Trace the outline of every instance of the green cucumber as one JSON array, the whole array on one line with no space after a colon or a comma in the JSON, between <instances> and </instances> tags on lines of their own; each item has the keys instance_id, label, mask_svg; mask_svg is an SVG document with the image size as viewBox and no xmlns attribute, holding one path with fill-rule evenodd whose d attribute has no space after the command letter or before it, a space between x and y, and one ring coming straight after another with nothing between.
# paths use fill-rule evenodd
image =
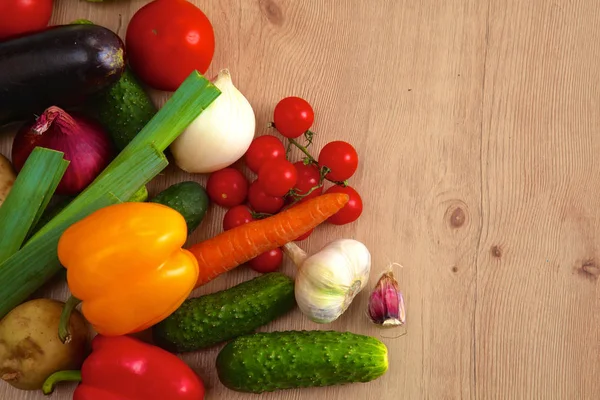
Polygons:
<instances>
[{"instance_id":1,"label":"green cucumber","mask_svg":"<svg viewBox=\"0 0 600 400\"><path fill-rule=\"evenodd\" d=\"M188 235L192 233L199 225L203 219L209 207L209 198L204 188L196 182L192 181L185 181L173 185L163 191L150 200L151 202L158 203L171 207L180 213L184 218L186 222L188 230Z\"/></svg>"},{"instance_id":2,"label":"green cucumber","mask_svg":"<svg viewBox=\"0 0 600 400\"><path fill-rule=\"evenodd\" d=\"M119 80L93 97L87 105L90 115L99 120L110 136L118 150L123 150L152 118L157 112L157 108L130 68L126 66L124 71ZM94 25L92 21L85 19L79 19L71 22L71 24Z\"/></svg>"},{"instance_id":3,"label":"green cucumber","mask_svg":"<svg viewBox=\"0 0 600 400\"><path fill-rule=\"evenodd\" d=\"M254 332L258 328L270 322L289 311L295 306L294 281L289 277L281 273L275 272L262 275L226 290L196 298L188 299L175 312L152 328L154 342L160 347L173 352L188 352L211 346L234 338L238 336Z\"/></svg>"},{"instance_id":4,"label":"green cucumber","mask_svg":"<svg viewBox=\"0 0 600 400\"><path fill-rule=\"evenodd\" d=\"M241 392L259 393L285 389L328 386L359 382L369 382L383 375L388 370L388 352L386 346L376 338L346 332L324 331L287 331L283 332L259 333L239 337L226 345L219 353L216 362L217 371L221 383L230 389Z\"/></svg>"},{"instance_id":5,"label":"green cucumber","mask_svg":"<svg viewBox=\"0 0 600 400\"><path fill-rule=\"evenodd\" d=\"M123 150L152 118L156 114L157 109L131 70L127 67L122 76L117 82L95 96L90 102L90 113L102 123L118 149Z\"/></svg>"}]
</instances>

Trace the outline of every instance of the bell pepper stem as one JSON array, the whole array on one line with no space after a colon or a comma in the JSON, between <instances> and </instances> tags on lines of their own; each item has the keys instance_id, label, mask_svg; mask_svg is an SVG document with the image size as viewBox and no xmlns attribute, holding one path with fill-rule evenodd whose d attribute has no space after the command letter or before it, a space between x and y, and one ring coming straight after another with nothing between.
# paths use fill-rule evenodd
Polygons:
<instances>
[{"instance_id":1,"label":"bell pepper stem","mask_svg":"<svg viewBox=\"0 0 600 400\"><path fill-rule=\"evenodd\" d=\"M56 384L67 381L72 382L81 382L82 380L81 371L77 370L66 370L64 371L59 371L54 373L47 378L43 384L42 389L43 394L47 395L52 394L55 388Z\"/></svg>"},{"instance_id":2,"label":"bell pepper stem","mask_svg":"<svg viewBox=\"0 0 600 400\"><path fill-rule=\"evenodd\" d=\"M297 268L300 268L304 262L308 257L307 253L293 242L289 242L283 246L283 252L290 258Z\"/></svg>"},{"instance_id":3,"label":"bell pepper stem","mask_svg":"<svg viewBox=\"0 0 600 400\"><path fill-rule=\"evenodd\" d=\"M71 335L69 329L70 321L70 317L74 308L82 301L73 296L71 296L67 301L63 309L60 317L58 334L60 339L63 344L69 343L71 340Z\"/></svg>"}]
</instances>

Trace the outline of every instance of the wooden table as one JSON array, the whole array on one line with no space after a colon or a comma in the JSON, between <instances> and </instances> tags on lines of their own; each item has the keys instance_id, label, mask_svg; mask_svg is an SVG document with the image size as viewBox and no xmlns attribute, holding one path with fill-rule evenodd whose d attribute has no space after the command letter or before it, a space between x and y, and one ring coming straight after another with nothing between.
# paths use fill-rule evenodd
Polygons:
<instances>
[{"instance_id":1,"label":"wooden table","mask_svg":"<svg viewBox=\"0 0 600 400\"><path fill-rule=\"evenodd\" d=\"M600 9L594 0L469 0L371 1L195 0L214 23L218 48L208 76L228 66L238 87L246 94L257 112L257 134L265 134L276 102L289 94L308 98L317 112L315 149L334 138L354 142L360 154L361 166L351 183L362 193L366 209L359 221L346 227L320 227L304 245L312 252L333 238L352 237L365 242L374 256L370 287L392 261L405 266L397 271L409 313L405 336L383 340L389 347L390 367L387 375L370 384L281 392L260 397L266 399L565 399L600 399L600 248L597 241L600 230L600 162ZM77 0L56 0L54 23L64 23L84 17L111 28L124 37L129 17L147 1L140 0L93 4ZM365 316L368 295L365 290L338 322L323 327L309 322L296 311L264 329L333 329L380 336ZM217 349L185 355L184 359L205 379L209 399L252 399L258 396L237 394L222 387L213 367ZM194 292L194 296L232 286L256 274L241 268ZM224 211L215 206L190 243L219 233ZM205 183L206 176L188 176L172 166L152 184L152 194L177 181L191 178ZM9 400L44 399L40 393L19 392L2 383L0 398ZM51 284L40 294L65 299L65 285ZM73 385L57 391L53 399L69 399ZM0 151L9 154L10 136L2 139ZM154 94L159 104L167 95ZM284 270L294 273L289 262Z\"/></svg>"}]
</instances>

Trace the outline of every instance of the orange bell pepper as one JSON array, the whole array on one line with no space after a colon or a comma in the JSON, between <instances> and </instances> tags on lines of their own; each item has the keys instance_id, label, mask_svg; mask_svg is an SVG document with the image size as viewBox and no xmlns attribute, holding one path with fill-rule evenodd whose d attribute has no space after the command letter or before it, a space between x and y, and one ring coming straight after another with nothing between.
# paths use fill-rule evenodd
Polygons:
<instances>
[{"instance_id":1,"label":"orange bell pepper","mask_svg":"<svg viewBox=\"0 0 600 400\"><path fill-rule=\"evenodd\" d=\"M187 227L183 216L169 207L156 203L123 203L102 208L72 225L63 233L58 244L58 258L67 271L67 282L73 296L82 302L82 313L98 333L107 336L117 336L142 331L161 321L177 309L193 290L199 274L198 264L193 254L182 248L187 239Z\"/></svg>"}]
</instances>

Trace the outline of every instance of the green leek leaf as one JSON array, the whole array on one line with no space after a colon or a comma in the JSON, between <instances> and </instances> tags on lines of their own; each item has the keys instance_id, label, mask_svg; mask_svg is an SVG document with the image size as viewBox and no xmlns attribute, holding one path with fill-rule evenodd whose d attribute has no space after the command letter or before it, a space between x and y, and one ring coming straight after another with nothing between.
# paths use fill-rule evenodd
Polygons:
<instances>
[{"instance_id":1,"label":"green leek leaf","mask_svg":"<svg viewBox=\"0 0 600 400\"><path fill-rule=\"evenodd\" d=\"M11 191L0 209L0 263L7 259L19 250L31 229L39 219L48 204L70 162L63 159L64 153L40 147L36 147L27 159L15 182Z\"/></svg>"},{"instance_id":2,"label":"green leek leaf","mask_svg":"<svg viewBox=\"0 0 600 400\"><path fill-rule=\"evenodd\" d=\"M136 191L161 172L169 164L163 152L203 110L207 108L221 93L214 85L197 72L193 72L154 117L97 178L80 194L27 241L21 250L5 261L0 263L0 318L29 297L61 269L57 253L57 244L63 232L72 224L101 208L130 199Z\"/></svg>"}]
</instances>

